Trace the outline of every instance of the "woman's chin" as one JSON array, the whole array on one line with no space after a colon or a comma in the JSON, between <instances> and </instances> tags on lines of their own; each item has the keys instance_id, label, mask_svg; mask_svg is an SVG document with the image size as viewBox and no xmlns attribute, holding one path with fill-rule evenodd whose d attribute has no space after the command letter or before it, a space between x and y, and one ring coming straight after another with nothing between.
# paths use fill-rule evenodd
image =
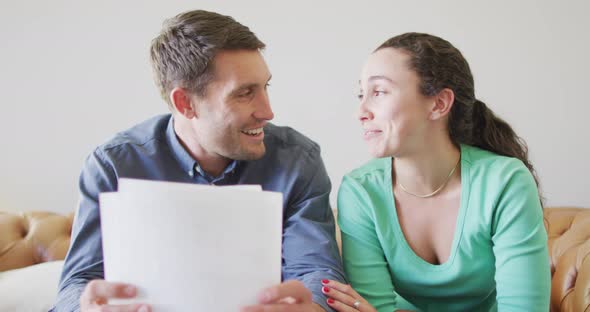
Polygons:
<instances>
[{"instance_id":1,"label":"woman's chin","mask_svg":"<svg viewBox=\"0 0 590 312\"><path fill-rule=\"evenodd\" d=\"M370 155L374 158L379 158L390 157L396 154L396 153L399 148L398 144L392 144L391 140L370 140L367 144L368 151Z\"/></svg>"},{"instance_id":2,"label":"woman's chin","mask_svg":"<svg viewBox=\"0 0 590 312\"><path fill-rule=\"evenodd\" d=\"M370 155L374 158L380 158L391 157L396 154L395 151L390 148L385 148L378 146L369 146L368 150Z\"/></svg>"},{"instance_id":3,"label":"woman's chin","mask_svg":"<svg viewBox=\"0 0 590 312\"><path fill-rule=\"evenodd\" d=\"M369 151L369 155L374 158L382 158L387 156L387 153L384 151L380 149L371 149L370 147Z\"/></svg>"}]
</instances>

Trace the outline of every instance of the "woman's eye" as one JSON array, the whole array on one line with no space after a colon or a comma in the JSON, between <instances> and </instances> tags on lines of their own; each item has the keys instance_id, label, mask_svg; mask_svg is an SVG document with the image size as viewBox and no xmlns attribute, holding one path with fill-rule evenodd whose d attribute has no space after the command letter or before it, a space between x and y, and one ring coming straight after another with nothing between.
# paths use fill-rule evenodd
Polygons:
<instances>
[{"instance_id":1,"label":"woman's eye","mask_svg":"<svg viewBox=\"0 0 590 312\"><path fill-rule=\"evenodd\" d=\"M385 93L384 91L376 90L373 92L374 97L375 96L376 97L384 95Z\"/></svg>"}]
</instances>

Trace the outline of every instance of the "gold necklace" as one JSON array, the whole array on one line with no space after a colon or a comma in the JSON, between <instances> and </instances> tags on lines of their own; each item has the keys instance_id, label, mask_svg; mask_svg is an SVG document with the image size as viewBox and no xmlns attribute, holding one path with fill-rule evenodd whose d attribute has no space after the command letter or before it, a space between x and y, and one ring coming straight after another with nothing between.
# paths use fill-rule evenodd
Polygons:
<instances>
[{"instance_id":1,"label":"gold necklace","mask_svg":"<svg viewBox=\"0 0 590 312\"><path fill-rule=\"evenodd\" d=\"M397 183L404 192L410 195L420 198L426 198L431 197L435 195L441 191L446 185L452 176L455 171L458 167L460 163L461 157L459 157L459 159L457 163L450 172L444 182L433 192L429 194L423 195L416 194L409 191L400 183L402 182L397 181Z\"/></svg>"}]
</instances>

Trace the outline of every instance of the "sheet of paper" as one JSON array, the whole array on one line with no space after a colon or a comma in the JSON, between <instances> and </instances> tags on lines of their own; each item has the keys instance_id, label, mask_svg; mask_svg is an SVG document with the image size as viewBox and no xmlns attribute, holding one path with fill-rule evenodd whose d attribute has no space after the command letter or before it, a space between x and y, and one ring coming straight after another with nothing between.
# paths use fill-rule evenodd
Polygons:
<instances>
[{"instance_id":1,"label":"sheet of paper","mask_svg":"<svg viewBox=\"0 0 590 312\"><path fill-rule=\"evenodd\" d=\"M222 189L262 191L261 185L239 185L217 186L213 187L205 184L193 184L173 182L166 182L126 178L122 178L118 180L118 192L123 192L128 191L133 192L156 191L162 193L170 191L183 192L193 192L196 188L205 189L203 190L223 188Z\"/></svg>"},{"instance_id":2,"label":"sheet of paper","mask_svg":"<svg viewBox=\"0 0 590 312\"><path fill-rule=\"evenodd\" d=\"M281 272L282 193L262 192L259 187L221 187L162 182L121 180L119 192L100 194L100 204L105 280L131 283L139 287L139 296L130 302L150 303L156 312L171 311L237 311L242 306L255 303L257 293L262 289L280 282Z\"/></svg>"}]
</instances>

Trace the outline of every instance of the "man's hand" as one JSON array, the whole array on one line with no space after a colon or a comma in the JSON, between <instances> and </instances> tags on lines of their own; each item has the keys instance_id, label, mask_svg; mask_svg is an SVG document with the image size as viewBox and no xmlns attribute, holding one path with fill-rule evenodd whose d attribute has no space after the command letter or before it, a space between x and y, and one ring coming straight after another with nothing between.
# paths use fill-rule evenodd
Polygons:
<instances>
[{"instance_id":1,"label":"man's hand","mask_svg":"<svg viewBox=\"0 0 590 312\"><path fill-rule=\"evenodd\" d=\"M88 312L147 312L151 311L150 306L143 304L111 305L107 304L109 299L119 298L122 299L135 297L137 293L136 287L127 284L119 283L112 283L102 280L93 280L87 284L80 298L80 307L81 311Z\"/></svg>"},{"instance_id":2,"label":"man's hand","mask_svg":"<svg viewBox=\"0 0 590 312\"><path fill-rule=\"evenodd\" d=\"M240 312L272 312L276 311L293 312L325 312L325 310L320 306L312 301L312 293L299 281L291 280L269 288L264 290L259 294L258 299L259 304L242 308Z\"/></svg>"}]
</instances>

